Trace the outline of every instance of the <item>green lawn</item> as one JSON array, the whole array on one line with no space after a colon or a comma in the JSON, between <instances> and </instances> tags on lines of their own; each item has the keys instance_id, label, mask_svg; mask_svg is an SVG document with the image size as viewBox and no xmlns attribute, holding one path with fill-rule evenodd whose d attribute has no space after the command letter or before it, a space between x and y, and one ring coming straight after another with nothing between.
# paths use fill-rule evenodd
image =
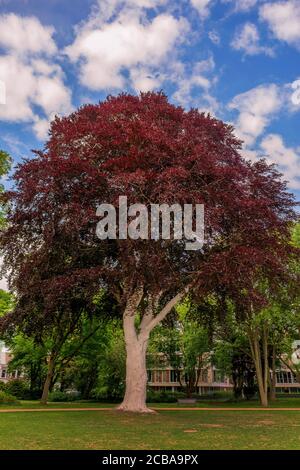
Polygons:
<instances>
[{"instance_id":1,"label":"green lawn","mask_svg":"<svg viewBox=\"0 0 300 470\"><path fill-rule=\"evenodd\" d=\"M109 410L105 411L54 411L50 413L29 412L23 413L0 413L0 449L145 449L271 449L300 449L300 411L278 411L274 410L250 411L181 411L173 409L175 411L162 411L154 415L148 415L138 416Z\"/></svg>"},{"instance_id":2,"label":"green lawn","mask_svg":"<svg viewBox=\"0 0 300 470\"><path fill-rule=\"evenodd\" d=\"M5 405L0 404L0 409L23 408L21 409L30 408L83 408L88 407L107 408L116 407L116 404L111 404L87 401L61 402L50 402L45 406L41 405L38 401L21 401L19 404ZM191 407L208 408L222 407L238 408L242 407L243 408L247 407L251 408L260 407L259 401L255 400L235 402L218 400L205 400L192 404L162 403L157 403L149 404L148 407L163 408L165 407L170 408L187 408ZM279 408L283 407L290 408L300 408L300 398L288 398L278 398L268 406L271 408Z\"/></svg>"},{"instance_id":3,"label":"green lawn","mask_svg":"<svg viewBox=\"0 0 300 470\"><path fill-rule=\"evenodd\" d=\"M222 400L204 400L193 404L162 403L156 404L149 404L149 406L158 407L167 407L182 408L186 407L213 408L256 408L261 406L258 400L244 401L234 402L236 401ZM269 408L284 408L282 407L291 408L300 408L300 398L285 398L277 398L274 402L270 402Z\"/></svg>"}]
</instances>

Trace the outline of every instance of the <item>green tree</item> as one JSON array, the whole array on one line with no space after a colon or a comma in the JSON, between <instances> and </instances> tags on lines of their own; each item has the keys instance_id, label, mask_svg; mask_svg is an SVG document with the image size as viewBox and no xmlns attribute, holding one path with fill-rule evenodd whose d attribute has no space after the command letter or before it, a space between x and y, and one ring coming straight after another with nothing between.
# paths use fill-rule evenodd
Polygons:
<instances>
[{"instance_id":1,"label":"green tree","mask_svg":"<svg viewBox=\"0 0 300 470\"><path fill-rule=\"evenodd\" d=\"M12 294L2 289L0 289L0 317L4 316L4 315L12 310L14 305L14 298Z\"/></svg>"},{"instance_id":2,"label":"green tree","mask_svg":"<svg viewBox=\"0 0 300 470\"><path fill-rule=\"evenodd\" d=\"M126 362L126 354L124 337L121 323L118 321L108 323L106 331L106 344L103 353L99 359L98 368L98 378L96 386L94 389L94 395L100 397L106 397L113 400L119 400L123 395L125 388Z\"/></svg>"},{"instance_id":3,"label":"green tree","mask_svg":"<svg viewBox=\"0 0 300 470\"><path fill-rule=\"evenodd\" d=\"M171 366L175 371L181 387L190 398L195 391L200 378L201 371L207 368L210 361L210 344L208 330L198 322L192 319L195 307L188 298L176 307L178 318L172 326L158 326L157 330L153 336L150 347L153 365L155 356L161 364Z\"/></svg>"},{"instance_id":4,"label":"green tree","mask_svg":"<svg viewBox=\"0 0 300 470\"><path fill-rule=\"evenodd\" d=\"M48 349L46 345L37 345L32 338L29 338L20 332L9 339L6 342L10 349L12 356L12 358L9 364L9 370L18 370L22 371L23 377L29 384L30 394L32 398L39 398L42 391L43 385L47 372L47 351Z\"/></svg>"},{"instance_id":5,"label":"green tree","mask_svg":"<svg viewBox=\"0 0 300 470\"><path fill-rule=\"evenodd\" d=\"M120 319L103 321L103 319L99 319L97 324L101 327L78 348L78 340L75 336L69 343L68 348L71 351L77 348L77 351L72 356L68 355L68 361L58 375L57 380L60 384L62 391L69 387L77 389L83 398L88 399L94 397L99 398L116 399L120 399L124 390L125 366L125 346ZM90 326L87 321L83 329L83 335L87 336ZM94 319L94 327L97 323Z\"/></svg>"},{"instance_id":6,"label":"green tree","mask_svg":"<svg viewBox=\"0 0 300 470\"><path fill-rule=\"evenodd\" d=\"M296 295L293 304L291 308L294 313L294 322L295 320L294 328L289 336L281 337L281 342L284 353L282 357L282 360L295 376L298 383L300 383L300 363L297 356L299 355L299 348L295 349L295 340L300 340L300 293L298 287L296 287ZM292 245L296 248L300 249L300 222L293 227L292 234ZM299 278L300 270L300 264L297 260L292 263L292 268L294 273L297 278Z\"/></svg>"},{"instance_id":7,"label":"green tree","mask_svg":"<svg viewBox=\"0 0 300 470\"><path fill-rule=\"evenodd\" d=\"M233 392L235 399L245 398L249 399L253 397L256 391L255 378L255 368L250 353L246 334L235 332L225 340L216 340L213 349L213 363L221 372L231 378L233 386Z\"/></svg>"},{"instance_id":8,"label":"green tree","mask_svg":"<svg viewBox=\"0 0 300 470\"><path fill-rule=\"evenodd\" d=\"M50 324L44 321L44 316L40 317L41 322L35 330L26 329L26 323L13 322L15 310L4 316L2 324L5 332L6 343L10 345L15 356L13 364L23 365L31 385L34 390L38 389L39 378L44 377L41 402L46 405L49 393L57 381L62 378L69 367L74 357L78 354L80 350L102 326L99 317L104 321L106 315L114 316L114 305L103 289L93 298L93 315L90 314L89 310L80 305L80 296L77 300L79 306L76 317L73 312L69 316L69 311L63 312L59 310ZM20 303L17 306L20 313ZM37 322L38 311L35 318Z\"/></svg>"}]
</instances>

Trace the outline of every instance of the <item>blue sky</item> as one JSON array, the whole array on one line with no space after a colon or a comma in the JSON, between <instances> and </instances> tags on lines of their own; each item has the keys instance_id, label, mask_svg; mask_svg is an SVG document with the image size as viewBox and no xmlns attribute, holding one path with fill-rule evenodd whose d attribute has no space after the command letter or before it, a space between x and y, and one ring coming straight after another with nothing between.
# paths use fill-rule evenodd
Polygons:
<instances>
[{"instance_id":1,"label":"blue sky","mask_svg":"<svg viewBox=\"0 0 300 470\"><path fill-rule=\"evenodd\" d=\"M271 162L277 163L289 183L290 190L300 199L300 135L299 131L300 101L300 42L300 0L234 0L89 0L0 0L0 147L10 152L16 161L30 154L31 148L43 148L50 120L55 114L64 115L85 102L96 102L111 94L126 90L134 93L151 89L164 89L172 102L187 107L197 107L235 125L237 134L244 140L243 155L253 160L263 155Z\"/></svg>"}]
</instances>

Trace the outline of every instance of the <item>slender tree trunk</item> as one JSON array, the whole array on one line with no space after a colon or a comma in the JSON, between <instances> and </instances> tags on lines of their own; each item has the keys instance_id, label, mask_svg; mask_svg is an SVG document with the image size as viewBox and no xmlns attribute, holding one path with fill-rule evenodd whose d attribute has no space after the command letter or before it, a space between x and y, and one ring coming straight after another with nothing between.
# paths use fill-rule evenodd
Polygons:
<instances>
[{"instance_id":1,"label":"slender tree trunk","mask_svg":"<svg viewBox=\"0 0 300 470\"><path fill-rule=\"evenodd\" d=\"M186 380L186 395L188 399L190 399L192 395L192 379L187 373Z\"/></svg>"},{"instance_id":2,"label":"slender tree trunk","mask_svg":"<svg viewBox=\"0 0 300 470\"><path fill-rule=\"evenodd\" d=\"M49 392L54 372L55 362L55 358L53 354L50 355L48 366L48 370L46 378L43 389L42 397L41 398L40 403L46 405L48 401Z\"/></svg>"},{"instance_id":3,"label":"slender tree trunk","mask_svg":"<svg viewBox=\"0 0 300 470\"><path fill-rule=\"evenodd\" d=\"M268 379L266 376L266 366L269 367L265 363L263 364L258 337L257 331L253 332L249 332L249 339L252 356L255 367L260 400L262 406L267 407L268 405ZM264 350L264 344L263 347Z\"/></svg>"},{"instance_id":4,"label":"slender tree trunk","mask_svg":"<svg viewBox=\"0 0 300 470\"><path fill-rule=\"evenodd\" d=\"M269 396L271 402L272 401L276 400L276 349L274 345L272 348L272 365L271 369L270 386L270 392Z\"/></svg>"},{"instance_id":5,"label":"slender tree trunk","mask_svg":"<svg viewBox=\"0 0 300 470\"><path fill-rule=\"evenodd\" d=\"M262 406L268 406L268 388L270 372L268 356L268 332L267 327L265 324L263 327L262 343L263 355L262 365L263 369L264 387L264 391L266 395L266 399L267 403Z\"/></svg>"}]
</instances>

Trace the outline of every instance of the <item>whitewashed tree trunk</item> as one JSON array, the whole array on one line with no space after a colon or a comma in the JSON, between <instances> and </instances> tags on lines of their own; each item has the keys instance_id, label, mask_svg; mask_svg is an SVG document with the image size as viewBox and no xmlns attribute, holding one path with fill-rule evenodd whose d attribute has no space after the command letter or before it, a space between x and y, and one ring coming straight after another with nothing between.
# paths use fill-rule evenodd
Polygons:
<instances>
[{"instance_id":1,"label":"whitewashed tree trunk","mask_svg":"<svg viewBox=\"0 0 300 470\"><path fill-rule=\"evenodd\" d=\"M144 337L142 336L130 341L126 341L126 351L127 355L126 360L126 389L124 398L122 403L118 408L119 410L126 411L130 411L142 413L149 413L154 412L146 406L147 377L146 360L146 354L148 343L148 337ZM125 339L127 335L124 329Z\"/></svg>"},{"instance_id":2,"label":"whitewashed tree trunk","mask_svg":"<svg viewBox=\"0 0 300 470\"><path fill-rule=\"evenodd\" d=\"M162 321L177 303L183 298L187 291L187 287L167 303L163 309L155 316L154 308L150 308L156 302L150 304L150 307L143 317L138 333L135 326L135 320L138 307L142 298L142 293L138 290L128 299L123 318L124 335L126 347L126 384L125 395L123 401L116 409L122 411L145 413L154 413L154 411L148 408L146 404L147 380L146 357L147 350L150 333L157 324Z\"/></svg>"},{"instance_id":3,"label":"whitewashed tree trunk","mask_svg":"<svg viewBox=\"0 0 300 470\"><path fill-rule=\"evenodd\" d=\"M146 371L146 354L149 336L149 332L142 332L138 333L135 326L135 320L137 309L143 295L137 291L129 298L123 316L123 325L126 350L126 386L124 399L117 409L121 411L127 411L143 413L150 413L153 411L148 409L146 405L147 369Z\"/></svg>"}]
</instances>

